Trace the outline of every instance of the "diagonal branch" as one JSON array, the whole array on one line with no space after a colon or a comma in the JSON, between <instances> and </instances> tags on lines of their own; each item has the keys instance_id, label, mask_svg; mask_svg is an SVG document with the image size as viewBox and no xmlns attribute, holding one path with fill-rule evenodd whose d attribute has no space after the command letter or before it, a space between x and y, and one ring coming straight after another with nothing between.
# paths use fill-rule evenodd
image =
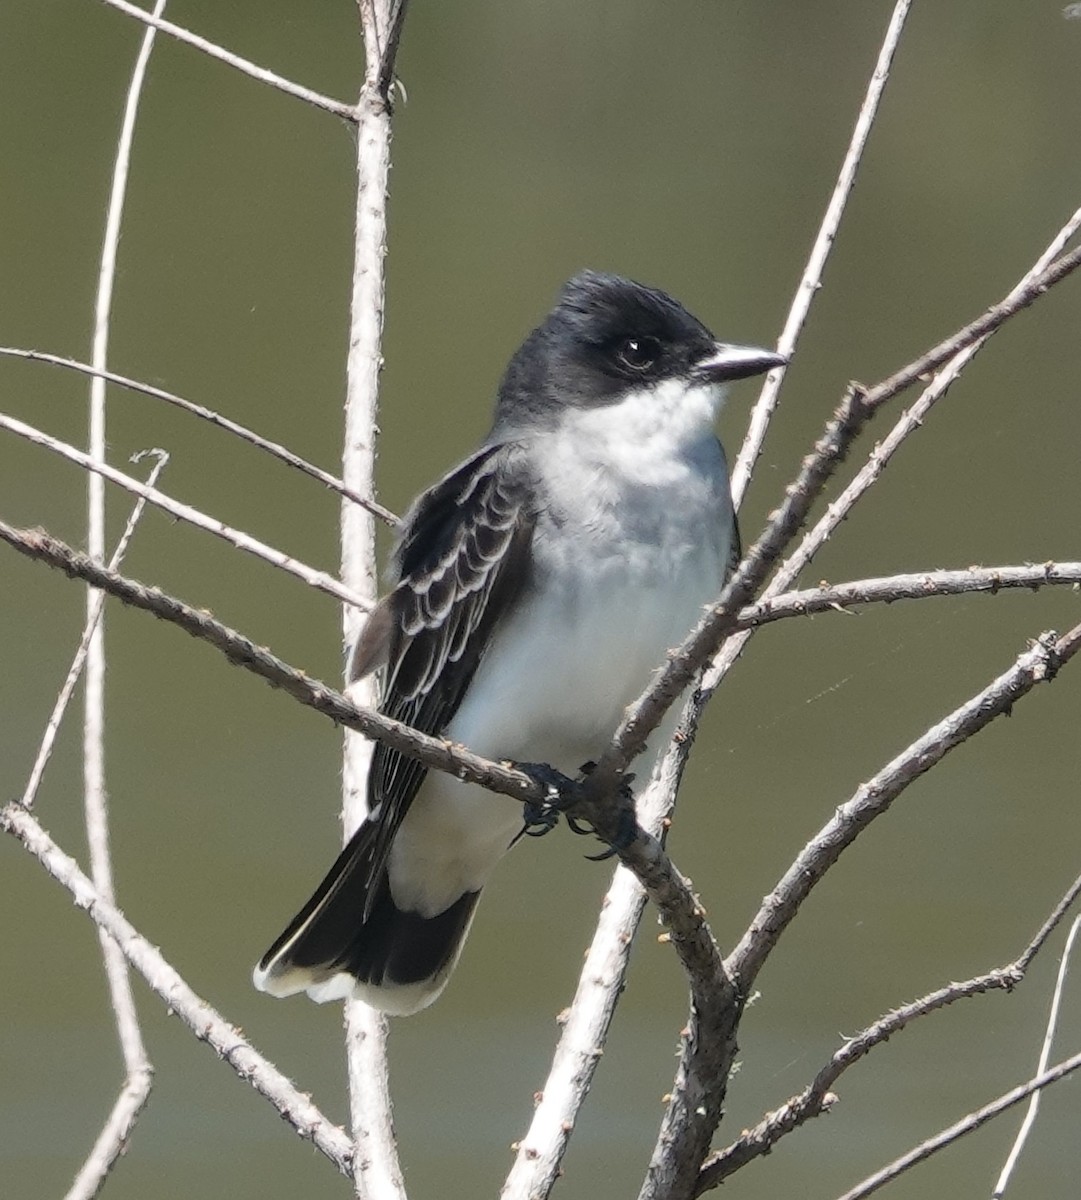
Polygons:
<instances>
[{"instance_id":1,"label":"diagonal branch","mask_svg":"<svg viewBox=\"0 0 1081 1200\"><path fill-rule=\"evenodd\" d=\"M738 977L745 992L752 987L759 970L805 899L824 874L870 822L884 813L901 792L958 746L998 717L1009 713L1016 702L1041 683L1050 682L1081 648L1081 624L1061 636L1049 631L1036 638L1009 669L913 742L838 808L834 816L803 849L767 898L725 963L730 972Z\"/></svg>"},{"instance_id":2,"label":"diagonal branch","mask_svg":"<svg viewBox=\"0 0 1081 1200\"><path fill-rule=\"evenodd\" d=\"M525 773L485 759L447 741L425 735L370 708L356 705L341 693L288 664L211 616L207 611L194 608L158 590L118 574L40 530L19 530L0 521L0 539L21 553L113 595L125 603L148 612L183 629L187 633L216 647L233 665L239 665L342 726L381 741L437 770L442 770L520 801L542 802L548 798L548 790ZM567 790L573 789L573 781L566 780Z\"/></svg>"},{"instance_id":3,"label":"diagonal branch","mask_svg":"<svg viewBox=\"0 0 1081 1200\"><path fill-rule=\"evenodd\" d=\"M167 20L161 19L125 0L102 0L105 4L179 41L189 45L259 81L351 122L357 121L356 111L352 106L325 96L277 75L222 47Z\"/></svg>"},{"instance_id":4,"label":"diagonal branch","mask_svg":"<svg viewBox=\"0 0 1081 1200\"><path fill-rule=\"evenodd\" d=\"M725 961L726 975L737 982L741 999L750 993L759 970L813 887L866 826L889 808L893 800L910 784L940 761L947 753L1004 713L1039 683L1049 681L1081 648L1080 625L1060 637L1052 633L1043 633L1006 673L925 733L858 790L799 855L761 907L742 939ZM721 1014L710 1038L684 1044L676 1083L641 1198L690 1195L719 1120L728 1077L736 1057L735 1031L741 1014L739 1002ZM687 1080L709 1078L709 1102L689 1110L682 1095ZM703 1045L712 1039L723 1043L723 1055L708 1062Z\"/></svg>"},{"instance_id":5,"label":"diagonal branch","mask_svg":"<svg viewBox=\"0 0 1081 1200\"><path fill-rule=\"evenodd\" d=\"M190 506L178 501L150 486L15 418L0 413L0 427L43 447L142 498L178 519L211 533L232 545L272 564L301 579L311 586L363 611L370 610L371 603L340 583L327 573L308 566L296 559Z\"/></svg>"},{"instance_id":6,"label":"diagonal branch","mask_svg":"<svg viewBox=\"0 0 1081 1200\"><path fill-rule=\"evenodd\" d=\"M813 301L821 285L822 275L854 185L859 165L878 111L912 0L897 0L835 185L776 348L790 362ZM735 509L739 511L749 485L754 466L760 456L770 422L777 408L780 390L787 372L787 364L768 373L752 412L747 433L733 469L731 487Z\"/></svg>"},{"instance_id":7,"label":"diagonal branch","mask_svg":"<svg viewBox=\"0 0 1081 1200\"><path fill-rule=\"evenodd\" d=\"M1068 933L1061 955L1043 1042L1036 1070L1039 1075L1047 1070L1057 1027L1060 1006L1074 945L1081 926L1081 916L1075 918ZM1012 1174L1037 1118L1041 1094L1037 1091L1031 1095L1023 1121L993 1190L991 1200L1000 1200L1005 1194Z\"/></svg>"},{"instance_id":8,"label":"diagonal branch","mask_svg":"<svg viewBox=\"0 0 1081 1200\"><path fill-rule=\"evenodd\" d=\"M1076 1054L1000 1096L924 1142L846 1192L837 1200L863 1200L909 1169L1000 1115L1033 1094L1081 1068L1081 1054Z\"/></svg>"},{"instance_id":9,"label":"diagonal branch","mask_svg":"<svg viewBox=\"0 0 1081 1200\"><path fill-rule=\"evenodd\" d=\"M166 1005L169 1011L177 1014L198 1040L206 1042L240 1077L271 1102L301 1137L309 1140L346 1176L353 1172L353 1147L348 1137L246 1040L243 1035L191 989L155 946L142 936L116 907L104 899L76 863L44 831L33 815L14 802L0 809L0 828L13 835L72 896L76 906L85 911L92 921L114 939L128 961Z\"/></svg>"},{"instance_id":10,"label":"diagonal branch","mask_svg":"<svg viewBox=\"0 0 1081 1200\"><path fill-rule=\"evenodd\" d=\"M371 512L392 527L398 522L396 516L374 500L361 495L346 486L341 480L290 451L285 447L212 410L163 389L68 358L44 352L14 347L0 347L0 355L62 367L112 383L134 392L158 399L226 431L275 457Z\"/></svg>"},{"instance_id":11,"label":"diagonal branch","mask_svg":"<svg viewBox=\"0 0 1081 1200\"><path fill-rule=\"evenodd\" d=\"M106 593L98 590L93 605L88 612L83 632L69 671L62 685L44 731L38 752L20 802L27 810L32 808L53 750L60 726L83 669L91 637L105 603ZM119 567L145 507L145 500L140 498L133 508L121 537L109 563L109 568L114 571ZM155 450L146 452L157 459L147 480L151 487L155 484L168 460L164 451Z\"/></svg>"},{"instance_id":12,"label":"diagonal branch","mask_svg":"<svg viewBox=\"0 0 1081 1200\"><path fill-rule=\"evenodd\" d=\"M720 1184L750 1161L769 1152L780 1139L810 1119L828 1111L836 1100L831 1089L842 1073L876 1047L916 1019L962 999L995 990L1010 991L1024 979L1029 965L1081 893L1081 876L1073 883L1023 951L1014 961L962 983L951 983L887 1014L844 1043L803 1091L769 1114L729 1146L703 1163L695 1191L696 1196ZM1047 1062L1042 1059L1037 1071L1046 1070Z\"/></svg>"}]
</instances>

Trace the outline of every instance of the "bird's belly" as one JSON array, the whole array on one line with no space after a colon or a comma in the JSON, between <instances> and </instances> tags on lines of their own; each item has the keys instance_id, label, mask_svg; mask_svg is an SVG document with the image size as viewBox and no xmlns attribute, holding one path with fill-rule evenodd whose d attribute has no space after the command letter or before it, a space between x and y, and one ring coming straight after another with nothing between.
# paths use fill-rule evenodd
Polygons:
<instances>
[{"instance_id":1,"label":"bird's belly","mask_svg":"<svg viewBox=\"0 0 1081 1200\"><path fill-rule=\"evenodd\" d=\"M627 707L644 690L669 649L677 645L721 589L728 546L718 545L648 564L595 564L594 572L572 573L575 585L565 585L556 573L551 586L533 594L499 630L477 671L458 712L445 731L447 737L491 759L549 763L570 776L603 751ZM432 916L444 910L464 892L479 890L522 826L519 803L437 772L429 773L396 836L388 864L396 904Z\"/></svg>"},{"instance_id":2,"label":"bird's belly","mask_svg":"<svg viewBox=\"0 0 1081 1200\"><path fill-rule=\"evenodd\" d=\"M644 691L669 650L678 645L722 587L727 547L708 543L676 552L650 548L648 553L601 557L564 573L551 572L549 585L531 595L495 637L447 734L488 757L547 762L569 774L601 753L621 719L625 708Z\"/></svg>"}]
</instances>

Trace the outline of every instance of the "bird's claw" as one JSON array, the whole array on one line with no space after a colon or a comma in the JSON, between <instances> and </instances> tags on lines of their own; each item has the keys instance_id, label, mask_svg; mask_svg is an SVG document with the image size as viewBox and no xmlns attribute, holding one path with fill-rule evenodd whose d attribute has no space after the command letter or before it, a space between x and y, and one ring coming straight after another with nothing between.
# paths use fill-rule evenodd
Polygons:
<instances>
[{"instance_id":1,"label":"bird's claw","mask_svg":"<svg viewBox=\"0 0 1081 1200\"><path fill-rule=\"evenodd\" d=\"M542 801L528 801L523 805L524 836L541 837L557 826L566 804L562 789L563 777L548 764L519 762L514 765L545 788L546 794Z\"/></svg>"}]
</instances>

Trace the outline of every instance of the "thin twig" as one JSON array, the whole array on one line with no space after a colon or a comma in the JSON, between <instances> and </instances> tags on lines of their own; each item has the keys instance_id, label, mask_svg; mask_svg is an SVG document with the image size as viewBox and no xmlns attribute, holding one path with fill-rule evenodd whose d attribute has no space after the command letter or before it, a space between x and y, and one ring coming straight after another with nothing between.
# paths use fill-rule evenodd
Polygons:
<instances>
[{"instance_id":1,"label":"thin twig","mask_svg":"<svg viewBox=\"0 0 1081 1200\"><path fill-rule=\"evenodd\" d=\"M824 269L854 185L858 168L888 80L893 59L903 31L912 0L897 0L833 191L777 345L778 351L790 362L813 301L820 287ZM736 511L740 509L778 401L787 365L769 372L751 414L748 430L733 470L731 488Z\"/></svg>"},{"instance_id":2,"label":"thin twig","mask_svg":"<svg viewBox=\"0 0 1081 1200\"><path fill-rule=\"evenodd\" d=\"M645 903L645 894L631 872L618 868L602 904L594 936L586 955L572 1004L558 1019L562 1029L547 1078L540 1090L528 1131L514 1147L515 1160L501 1191L501 1200L530 1200L547 1195L561 1172L561 1164L581 1107L602 1055L629 958L631 942Z\"/></svg>"},{"instance_id":3,"label":"thin twig","mask_svg":"<svg viewBox=\"0 0 1081 1200\"><path fill-rule=\"evenodd\" d=\"M859 605L975 593L997 594L1001 590L1018 589L1037 590L1046 585L1081 585L1081 562L1049 562L1037 565L1012 565L996 567L976 567L960 570L937 570L852 581L834 585L824 583L815 588L781 593L773 598L766 598L741 610L734 625L739 630L758 628L781 619L849 609Z\"/></svg>"},{"instance_id":4,"label":"thin twig","mask_svg":"<svg viewBox=\"0 0 1081 1200\"><path fill-rule=\"evenodd\" d=\"M391 135L389 92L405 9L403 0L364 0L360 8L366 71L356 110L358 114L354 249L342 476L350 487L363 494L374 494L374 471L385 290L386 227ZM405 1191L394 1131L386 1052L387 1024L384 1016L358 1000L348 1000L344 1013L351 1113L357 1165L353 1183L360 1200L405 1200ZM368 513L344 504L341 513L341 571L343 581L355 592L374 601L377 589L374 525ZM367 811L367 780L373 745L346 731L343 746L342 816L346 838L362 822ZM347 648L355 642L361 626L361 614L346 604L343 609L343 634ZM376 681L371 677L354 685L355 696L369 705L376 703Z\"/></svg>"},{"instance_id":5,"label":"thin twig","mask_svg":"<svg viewBox=\"0 0 1081 1200\"><path fill-rule=\"evenodd\" d=\"M1080 876L1073 883L1020 955L1012 962L962 983L952 983L885 1015L843 1044L803 1091L766 1116L729 1146L706 1160L699 1175L694 1195L699 1195L721 1183L753 1159L768 1153L780 1139L810 1119L830 1109L836 1099L831 1089L843 1072L912 1021L961 999L996 990L1009 992L1023 980L1030 964L1081 892ZM1048 1062L1042 1057L1037 1072L1045 1071Z\"/></svg>"},{"instance_id":6,"label":"thin twig","mask_svg":"<svg viewBox=\"0 0 1081 1200\"><path fill-rule=\"evenodd\" d=\"M842 1195L838 1200L862 1200L913 1166L972 1132L1036 1092L1081 1068L1081 1053L1063 1061L966 1116L934 1137L927 1140Z\"/></svg>"},{"instance_id":7,"label":"thin twig","mask_svg":"<svg viewBox=\"0 0 1081 1200\"><path fill-rule=\"evenodd\" d=\"M92 632L98 621L106 599L106 592L95 591L95 601L88 613L79 645L46 725L27 784L20 799L22 806L28 809L33 807L44 773L50 759L63 717L82 672ZM146 505L145 499L139 498L133 508L117 546L109 562L109 569L117 571ZM168 456L164 450L154 449L139 453L136 458L152 454L156 461L148 478L148 485L154 485L168 461Z\"/></svg>"},{"instance_id":8,"label":"thin twig","mask_svg":"<svg viewBox=\"0 0 1081 1200\"><path fill-rule=\"evenodd\" d=\"M363 611L370 609L370 602L343 585L327 573L308 566L296 559L188 505L184 504L64 442L6 414L0 414L0 429L5 429L49 450L125 489L175 517L213 534L232 545L272 564L301 579L311 586Z\"/></svg>"},{"instance_id":9,"label":"thin twig","mask_svg":"<svg viewBox=\"0 0 1081 1200\"><path fill-rule=\"evenodd\" d=\"M13 347L0 347L0 355L57 366L95 377L137 393L166 402L248 442L366 509L389 525L396 525L397 517L377 502L353 491L341 480L290 451L285 447L212 410L155 386L106 370L100 370L79 361L45 352Z\"/></svg>"},{"instance_id":10,"label":"thin twig","mask_svg":"<svg viewBox=\"0 0 1081 1200\"><path fill-rule=\"evenodd\" d=\"M1081 926L1081 917L1077 917L1072 924L1061 955L1043 1042L1036 1070L1037 1076L1046 1072L1057 1027L1059 1010L1075 939ZM1014 1169L1037 1118L1041 1091L1033 1091L1023 1122L993 1190L992 1200L1000 1200L1005 1194Z\"/></svg>"},{"instance_id":11,"label":"thin twig","mask_svg":"<svg viewBox=\"0 0 1081 1200\"><path fill-rule=\"evenodd\" d=\"M351 122L357 121L357 113L354 107L323 95L271 72L214 43L171 22L156 17L126 0L102 0L105 4L174 38L193 47L259 81Z\"/></svg>"},{"instance_id":12,"label":"thin twig","mask_svg":"<svg viewBox=\"0 0 1081 1200\"><path fill-rule=\"evenodd\" d=\"M1035 639L1009 669L914 741L841 805L828 823L810 840L764 902L727 960L728 971L739 978L744 990L751 987L766 958L806 897L831 865L869 823L885 812L900 793L950 752L996 718L1009 712L1015 703L1039 684L1052 681L1059 669L1081 649L1081 624L1061 636L1048 632Z\"/></svg>"},{"instance_id":13,"label":"thin twig","mask_svg":"<svg viewBox=\"0 0 1081 1200\"><path fill-rule=\"evenodd\" d=\"M152 1069L139 1024L126 963L118 945L99 927L98 932L109 993L125 1068L125 1082L101 1133L68 1193L68 1200L88 1200L98 1192L125 1144L152 1090ZM85 659L83 745L83 807L93 882L100 895L111 904L115 902L109 835L105 767L105 693L104 594L88 586L86 598L88 632ZM92 358L95 369L106 367L114 281L135 124L156 31L147 28L137 54L126 99L113 172L103 240L94 315ZM88 556L103 563L105 555L105 481L99 474L87 475ZM88 452L98 463L105 460L105 382L95 377L90 386ZM157 0L154 16L160 16L166 0Z\"/></svg>"},{"instance_id":14,"label":"thin twig","mask_svg":"<svg viewBox=\"0 0 1081 1200\"><path fill-rule=\"evenodd\" d=\"M993 329L973 341L947 362L907 412L903 413L887 436L873 448L866 463L813 527L802 537L794 552L781 564L762 597L764 601L791 585L850 512L856 503L874 483L907 438L922 427L930 411L993 334ZM1008 304L1026 294L1050 267L1081 226L1081 208L1071 215L1033 265L1009 293L1004 303ZM733 639L738 643L726 649L726 663L734 661L746 639Z\"/></svg>"},{"instance_id":15,"label":"thin twig","mask_svg":"<svg viewBox=\"0 0 1081 1200\"><path fill-rule=\"evenodd\" d=\"M14 802L0 809L0 828L12 834L72 896L75 904L114 939L130 964L164 1002L169 1012L178 1015L199 1040L207 1043L245 1081L269 1101L301 1137L311 1141L344 1175L352 1174L353 1145L342 1129L335 1125L271 1063L259 1054L241 1033L191 989L158 949L134 928L120 910L100 896L90 879L42 828L33 815Z\"/></svg>"}]
</instances>

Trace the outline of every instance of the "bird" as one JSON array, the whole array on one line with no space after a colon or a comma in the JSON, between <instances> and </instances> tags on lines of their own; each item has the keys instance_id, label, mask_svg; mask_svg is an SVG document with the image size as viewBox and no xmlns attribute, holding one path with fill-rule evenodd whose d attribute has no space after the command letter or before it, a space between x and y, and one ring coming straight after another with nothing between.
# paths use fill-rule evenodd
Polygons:
<instances>
[{"instance_id":1,"label":"bird","mask_svg":"<svg viewBox=\"0 0 1081 1200\"><path fill-rule=\"evenodd\" d=\"M728 384L785 364L774 351L718 341L706 326L664 291L619 276L586 269L565 283L554 307L514 353L499 385L492 429L477 450L417 498L400 524L388 593L373 610L353 648L348 674L352 681L380 672L382 714L449 740L494 760L548 765L570 776L601 754L629 706L722 589L741 554L725 456L713 427ZM368 782L367 815L312 896L264 955L252 974L256 988L278 997L304 992L318 1002L355 997L390 1015L412 1015L441 994L460 955L484 886L497 864L527 829L522 805L376 743ZM649 742L654 755L674 730L674 715Z\"/></svg>"}]
</instances>

